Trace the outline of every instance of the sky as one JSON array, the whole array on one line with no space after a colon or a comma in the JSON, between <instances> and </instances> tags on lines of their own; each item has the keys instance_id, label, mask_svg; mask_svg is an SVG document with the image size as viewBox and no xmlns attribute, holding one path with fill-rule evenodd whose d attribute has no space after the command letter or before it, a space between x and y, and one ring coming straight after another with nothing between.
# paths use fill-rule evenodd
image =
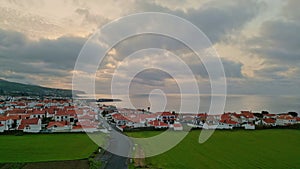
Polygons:
<instances>
[{"instance_id":1,"label":"sky","mask_svg":"<svg viewBox=\"0 0 300 169\"><path fill-rule=\"evenodd\" d=\"M184 18L199 28L210 40L213 48L217 51L222 61L225 70L228 94L236 95L243 94L270 95L300 95L299 83L300 79L300 10L300 0L288 0L284 1L278 0L208 0L143 1L135 0L123 1L75 0L54 0L50 1L44 0L1 0L0 5L0 78L12 81L58 88L72 88L72 79L76 60L84 44L93 34L97 30L106 24L125 16L132 14L146 12L159 12L171 14ZM121 60L140 49L153 47L167 49L173 53L182 56L197 78L200 90L203 94L209 90L210 83L204 66L193 54L180 43L176 42L170 38L151 35L144 35L131 38L113 47L106 58L96 75L97 93L106 93L110 88L110 83L112 75L117 66L130 64ZM156 88L174 93L179 89L169 73L150 69L140 73L134 78L130 89L138 93L149 92ZM143 53L143 60L139 59L133 60L130 65L137 65L149 63L160 65L170 66L172 61L165 57L160 57L163 53ZM131 24L127 29L139 30L142 26ZM154 22L145 26L155 26ZM126 79L126 74L122 74L122 78Z\"/></svg>"}]
</instances>

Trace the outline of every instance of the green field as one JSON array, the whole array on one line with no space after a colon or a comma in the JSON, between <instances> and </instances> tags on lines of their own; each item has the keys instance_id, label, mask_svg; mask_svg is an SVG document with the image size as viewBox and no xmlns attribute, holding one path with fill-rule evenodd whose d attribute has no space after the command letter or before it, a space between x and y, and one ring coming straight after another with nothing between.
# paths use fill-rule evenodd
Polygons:
<instances>
[{"instance_id":1,"label":"green field","mask_svg":"<svg viewBox=\"0 0 300 169\"><path fill-rule=\"evenodd\" d=\"M300 162L299 158L300 148L300 130L274 129L270 130L263 130L247 131L243 130L223 131L216 131L210 139L203 144L198 144L198 139L200 131L199 130L190 132L188 136L178 145L166 153L146 159L147 166L151 168L174 169L190 169L213 168L283 168L300 168ZM159 134L159 132L154 132L142 132L126 133L129 135L135 137L147 137Z\"/></svg>"},{"instance_id":2,"label":"green field","mask_svg":"<svg viewBox=\"0 0 300 169\"><path fill-rule=\"evenodd\" d=\"M87 158L96 150L98 146L85 134L81 134L36 134L19 136L9 135L0 135L0 163L19 162L29 162L48 161L67 160L82 159Z\"/></svg>"}]
</instances>

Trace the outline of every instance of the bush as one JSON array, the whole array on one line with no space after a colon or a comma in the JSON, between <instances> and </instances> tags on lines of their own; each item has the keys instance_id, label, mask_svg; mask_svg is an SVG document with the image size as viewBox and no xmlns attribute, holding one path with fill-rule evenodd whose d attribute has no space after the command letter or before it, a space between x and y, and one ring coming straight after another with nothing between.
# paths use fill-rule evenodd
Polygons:
<instances>
[{"instance_id":1,"label":"bush","mask_svg":"<svg viewBox=\"0 0 300 169\"><path fill-rule=\"evenodd\" d=\"M98 161L93 158L89 158L89 169L98 169L101 165L101 161Z\"/></svg>"}]
</instances>

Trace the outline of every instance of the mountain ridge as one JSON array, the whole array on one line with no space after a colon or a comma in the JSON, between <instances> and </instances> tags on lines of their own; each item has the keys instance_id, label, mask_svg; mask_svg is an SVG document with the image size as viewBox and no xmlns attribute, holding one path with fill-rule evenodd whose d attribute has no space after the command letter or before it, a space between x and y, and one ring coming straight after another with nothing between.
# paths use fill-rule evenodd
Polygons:
<instances>
[{"instance_id":1,"label":"mountain ridge","mask_svg":"<svg viewBox=\"0 0 300 169\"><path fill-rule=\"evenodd\" d=\"M51 88L47 87L40 86L31 84L26 84L15 82L8 81L0 78L0 95L22 96L47 96L66 97L72 97L72 90L68 89ZM80 91L75 91L75 94L84 94L84 92Z\"/></svg>"}]
</instances>

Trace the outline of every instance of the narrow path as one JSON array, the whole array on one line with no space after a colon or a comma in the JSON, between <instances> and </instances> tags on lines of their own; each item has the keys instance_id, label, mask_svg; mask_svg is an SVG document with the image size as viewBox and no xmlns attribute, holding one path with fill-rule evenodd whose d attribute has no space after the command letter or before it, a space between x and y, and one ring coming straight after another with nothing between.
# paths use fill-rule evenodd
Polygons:
<instances>
[{"instance_id":1,"label":"narrow path","mask_svg":"<svg viewBox=\"0 0 300 169\"><path fill-rule=\"evenodd\" d=\"M131 152L133 145L130 139L121 133L117 131L113 130L110 134L109 145L106 152L105 153L101 158L102 163L104 161L105 163L103 167L105 168L103 169L127 169L128 167L128 156Z\"/></svg>"}]
</instances>

